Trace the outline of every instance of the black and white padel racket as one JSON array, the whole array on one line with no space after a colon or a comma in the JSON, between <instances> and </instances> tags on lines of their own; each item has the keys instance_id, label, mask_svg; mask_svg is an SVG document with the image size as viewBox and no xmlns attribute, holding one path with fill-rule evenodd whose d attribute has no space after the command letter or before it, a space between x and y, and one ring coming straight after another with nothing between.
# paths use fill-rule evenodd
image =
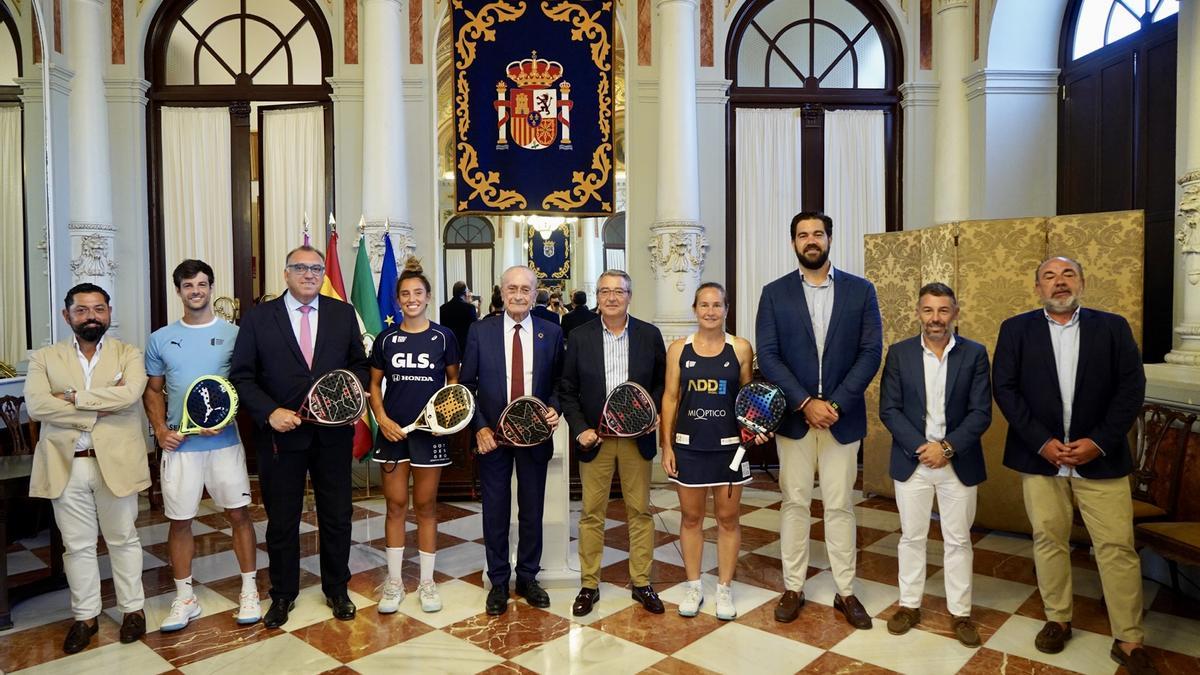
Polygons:
<instances>
[{"instance_id":1,"label":"black and white padel racket","mask_svg":"<svg viewBox=\"0 0 1200 675\"><path fill-rule=\"evenodd\" d=\"M497 444L515 447L530 447L538 445L550 439L553 431L548 420L549 408L537 397L525 396L513 400L501 413L496 424L495 434Z\"/></svg>"},{"instance_id":2,"label":"black and white padel racket","mask_svg":"<svg viewBox=\"0 0 1200 675\"><path fill-rule=\"evenodd\" d=\"M350 371L343 369L335 369L321 376L312 386L306 395L302 405L297 414L302 420L324 426L343 426L352 424L362 417L365 411L365 396L359 379Z\"/></svg>"},{"instance_id":3,"label":"black and white padel racket","mask_svg":"<svg viewBox=\"0 0 1200 675\"><path fill-rule=\"evenodd\" d=\"M637 438L653 431L658 415L656 407L648 391L639 384L629 381L617 385L607 397L603 406L597 432L600 437L619 438Z\"/></svg>"},{"instance_id":4,"label":"black and white padel racket","mask_svg":"<svg viewBox=\"0 0 1200 675\"><path fill-rule=\"evenodd\" d=\"M471 420L474 414L475 406L474 398L468 388L460 384L450 384L437 391L429 400L415 421L402 429L406 435L415 430L429 431L433 435L451 435L464 428Z\"/></svg>"}]
</instances>

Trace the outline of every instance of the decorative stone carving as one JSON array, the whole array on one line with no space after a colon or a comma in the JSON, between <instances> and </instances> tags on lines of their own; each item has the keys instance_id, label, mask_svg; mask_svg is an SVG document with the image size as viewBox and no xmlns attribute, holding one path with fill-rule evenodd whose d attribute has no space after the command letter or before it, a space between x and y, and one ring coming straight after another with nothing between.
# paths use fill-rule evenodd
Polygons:
<instances>
[{"instance_id":1,"label":"decorative stone carving","mask_svg":"<svg viewBox=\"0 0 1200 675\"><path fill-rule=\"evenodd\" d=\"M91 234L80 237L79 255L70 261L70 268L77 279L85 277L103 277L115 274L117 263L112 259L110 238L100 234Z\"/></svg>"},{"instance_id":2,"label":"decorative stone carving","mask_svg":"<svg viewBox=\"0 0 1200 675\"><path fill-rule=\"evenodd\" d=\"M1180 243L1184 269L1187 281L1193 286L1200 285L1200 170L1194 170L1181 177L1178 182L1182 188L1182 195L1178 211L1181 221L1175 236Z\"/></svg>"},{"instance_id":3,"label":"decorative stone carving","mask_svg":"<svg viewBox=\"0 0 1200 675\"><path fill-rule=\"evenodd\" d=\"M651 268L657 278L661 279L672 273L682 273L698 278L702 272L709 244L702 228L695 224L679 225L656 225L652 230L652 236L649 248ZM682 281L676 286L683 286Z\"/></svg>"},{"instance_id":4,"label":"decorative stone carving","mask_svg":"<svg viewBox=\"0 0 1200 675\"><path fill-rule=\"evenodd\" d=\"M396 259L398 269L402 268L406 259L415 254L416 245L411 226L406 223L390 222L385 227L385 221L368 221L365 228L366 238L369 246L368 253L371 263L372 271L378 276L381 271L385 252L383 240L383 236L386 231L392 244Z\"/></svg>"}]
</instances>

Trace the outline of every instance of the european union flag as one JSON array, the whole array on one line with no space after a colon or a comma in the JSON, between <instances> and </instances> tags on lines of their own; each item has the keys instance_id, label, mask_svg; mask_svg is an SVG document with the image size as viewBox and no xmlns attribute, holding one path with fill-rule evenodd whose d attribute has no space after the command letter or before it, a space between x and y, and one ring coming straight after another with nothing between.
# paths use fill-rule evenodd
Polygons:
<instances>
[{"instance_id":1,"label":"european union flag","mask_svg":"<svg viewBox=\"0 0 1200 675\"><path fill-rule=\"evenodd\" d=\"M385 232L383 242L385 252L382 266L377 298L380 317L384 330L402 320L403 316L396 299L396 286L398 274L396 261L389 235Z\"/></svg>"}]
</instances>

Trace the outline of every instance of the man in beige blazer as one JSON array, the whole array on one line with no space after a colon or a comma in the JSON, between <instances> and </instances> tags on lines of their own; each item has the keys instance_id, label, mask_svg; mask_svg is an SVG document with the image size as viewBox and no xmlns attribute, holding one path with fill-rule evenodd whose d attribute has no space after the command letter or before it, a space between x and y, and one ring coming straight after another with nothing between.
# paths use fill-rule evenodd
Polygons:
<instances>
[{"instance_id":1,"label":"man in beige blazer","mask_svg":"<svg viewBox=\"0 0 1200 675\"><path fill-rule=\"evenodd\" d=\"M138 513L138 492L150 486L146 420L140 400L147 381L141 349L104 336L112 317L108 292L88 282L74 286L66 295L63 316L72 328L73 336L31 354L24 395L30 416L42 423L39 440L35 449L30 484L30 497L51 498L55 517L64 542L64 563L75 620L62 646L67 654L85 649L98 628L97 618L101 611L100 575L96 552L98 534L103 533L109 553L118 608L125 614L119 635L122 643L133 643L145 633L142 552L135 521Z\"/></svg>"}]
</instances>

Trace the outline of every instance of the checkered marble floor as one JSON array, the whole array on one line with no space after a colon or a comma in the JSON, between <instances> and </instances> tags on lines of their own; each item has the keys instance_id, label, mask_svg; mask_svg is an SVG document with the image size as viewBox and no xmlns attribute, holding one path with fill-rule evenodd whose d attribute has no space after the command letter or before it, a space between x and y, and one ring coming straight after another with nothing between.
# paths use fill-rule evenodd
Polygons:
<instances>
[{"instance_id":1,"label":"checkered marble floor","mask_svg":"<svg viewBox=\"0 0 1200 675\"><path fill-rule=\"evenodd\" d=\"M405 573L409 594L397 614L382 616L375 611L376 588L385 578L382 499L362 496L355 502L350 594L360 611L352 623L333 620L320 595L316 514L306 511L301 534L302 592L284 630L236 626L232 620L240 585L227 521L207 502L195 524L197 558L192 568L204 615L178 634L151 633L130 646L118 643L119 620L106 557L101 557L105 610L91 647L77 655L63 656L60 646L71 621L66 589L26 601L13 608L14 629L0 633L0 672L61 673L244 673L523 672L767 673L908 672L1115 673L1118 667L1108 656L1111 638L1094 561L1085 549L1074 552L1075 634L1064 653L1048 656L1033 649L1033 637L1044 622L1028 537L979 530L975 532L974 616L985 644L970 650L954 641L942 589L940 532L934 520L930 534L928 579L920 626L903 637L890 636L883 623L896 607L898 518L893 500L857 496L859 562L855 592L877 621L872 631L855 631L831 608L834 588L825 554L820 500L813 501L813 542L805 591L808 601L796 622L778 625L772 617L774 602L783 589L779 557L779 496L774 482L762 475L745 490L742 505L742 547L733 589L738 618L730 623L715 619L710 601L693 620L675 614L685 577L677 547L679 515L675 490L663 484L651 491L657 537L652 581L669 608L664 615L650 615L629 598L627 526L621 501L609 504L600 601L590 616L573 619L569 608L577 589L550 589L551 607L545 611L515 600L502 618L484 614L482 521L478 503L440 503L437 572L444 610L425 615L413 593L417 583L415 524L410 522ZM1147 645L1161 673L1200 673L1200 604L1147 580L1145 591ZM167 525L161 513L143 509L138 523L145 552L146 614L151 629L160 624L174 593L166 552ZM45 573L49 555L48 532L7 549L9 569L15 583ZM703 582L709 599L715 591L716 523L706 520ZM265 511L252 506L260 543L265 531ZM258 568L268 565L264 545L259 543ZM268 584L265 569L258 577L264 598Z\"/></svg>"}]
</instances>

